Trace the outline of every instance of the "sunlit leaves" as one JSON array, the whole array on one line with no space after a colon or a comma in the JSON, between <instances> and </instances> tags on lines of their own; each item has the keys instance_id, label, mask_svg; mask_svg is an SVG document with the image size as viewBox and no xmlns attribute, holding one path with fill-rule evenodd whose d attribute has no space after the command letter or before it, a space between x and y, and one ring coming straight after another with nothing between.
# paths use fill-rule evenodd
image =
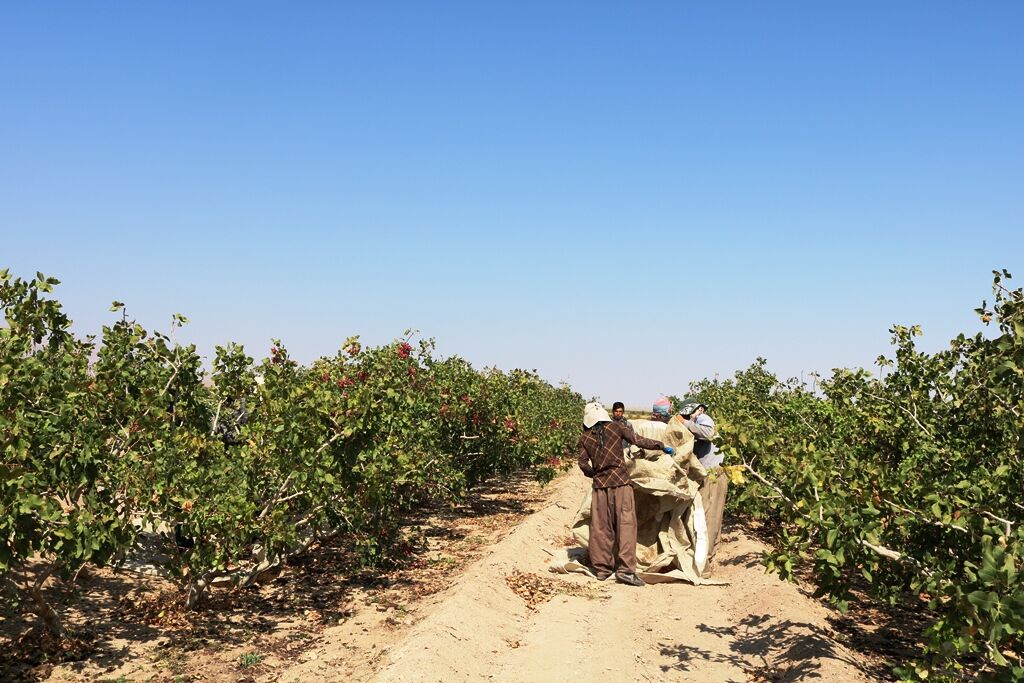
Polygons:
<instances>
[{"instance_id":1,"label":"sunlit leaves","mask_svg":"<svg viewBox=\"0 0 1024 683\"><path fill-rule=\"evenodd\" d=\"M216 349L208 372L194 346L177 344L168 334L146 330L126 315L123 303L114 301L110 311L120 314L97 339L76 340L58 301L46 295L58 281L39 274L31 282L0 273L0 297L7 324L0 328L0 432L4 456L0 468L0 574L9 575L33 556L69 574L86 561L101 564L122 559L143 533L169 558L164 566L197 599L216 574L237 580L326 534L344 534L370 564L385 559L400 539L402 513L429 500L455 501L467 488L492 475L532 467L544 480L561 467L577 438L583 399L566 387L553 387L531 372L476 370L460 358L435 359L432 340L411 341L410 335L378 348L364 348L355 337L346 340L337 356L319 359L307 368L294 361L281 341L274 340L266 358L259 362L234 343ZM171 328L187 324L187 318L176 313Z\"/></svg>"},{"instance_id":2,"label":"sunlit leaves","mask_svg":"<svg viewBox=\"0 0 1024 683\"><path fill-rule=\"evenodd\" d=\"M995 303L978 308L982 321L998 329L997 336L958 335L945 350L929 354L916 348L920 326L893 326L894 357L879 357L880 377L863 370L836 370L830 379L809 385L794 380L782 381L767 371L763 358L728 381L695 383L692 389L718 419L726 465L745 465L753 475L731 493L730 506L760 520L775 537L778 548L765 559L767 567L789 578L798 562L811 564L822 594L841 607L856 587L892 603L925 595L934 619L926 632L927 647L919 664L901 673L912 678L949 670L1008 680L1020 675L1024 621L1024 508L1020 497L1024 487L1024 371L1024 295L1005 286L1010 273L995 271Z\"/></svg>"}]
</instances>

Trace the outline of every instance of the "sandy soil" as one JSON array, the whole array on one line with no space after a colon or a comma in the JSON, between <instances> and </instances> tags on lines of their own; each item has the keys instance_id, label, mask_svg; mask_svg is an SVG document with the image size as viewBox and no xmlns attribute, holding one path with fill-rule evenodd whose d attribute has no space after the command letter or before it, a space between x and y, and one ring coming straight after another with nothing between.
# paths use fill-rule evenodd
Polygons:
<instances>
[{"instance_id":1,"label":"sandy soil","mask_svg":"<svg viewBox=\"0 0 1024 683\"><path fill-rule=\"evenodd\" d=\"M727 586L654 585L638 588L574 576L558 576L545 571L552 539L563 540L587 480L575 472L555 483L547 503L477 561L434 604L423 608L420 620L400 639L378 643L382 653L375 663L377 681L554 681L579 680L666 681L736 681L817 679L823 681L872 681L872 663L838 643L828 623L829 610L791 585L766 574L757 561L764 546L742 532L729 532L715 577L730 582ZM351 680L367 673L348 666L351 631L328 632L313 657L284 672L281 681Z\"/></svg>"},{"instance_id":2,"label":"sandy soil","mask_svg":"<svg viewBox=\"0 0 1024 683\"><path fill-rule=\"evenodd\" d=\"M97 627L102 646L84 661L37 667L24 677L60 681L252 681L554 681L577 680L654 681L868 681L887 676L880 659L848 650L849 634L832 630L836 615L797 586L765 573L758 560L765 546L740 529L728 530L714 575L728 586L653 585L640 588L547 572L548 551L571 544L568 528L587 481L575 470L543 489L523 479L498 484L458 510L436 511L418 521L424 538L416 559L406 569L375 575L344 574L345 563L324 547L256 592L218 597L204 613L181 613L153 598L131 600L137 594L160 596L160 591L103 575L90 579L96 586L83 592L95 602L79 608Z\"/></svg>"}]
</instances>

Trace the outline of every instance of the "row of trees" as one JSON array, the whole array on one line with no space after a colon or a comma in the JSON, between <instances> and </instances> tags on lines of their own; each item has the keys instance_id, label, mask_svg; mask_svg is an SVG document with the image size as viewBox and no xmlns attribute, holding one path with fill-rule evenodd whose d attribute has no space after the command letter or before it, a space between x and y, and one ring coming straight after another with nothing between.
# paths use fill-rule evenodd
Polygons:
<instances>
[{"instance_id":1,"label":"row of trees","mask_svg":"<svg viewBox=\"0 0 1024 683\"><path fill-rule=\"evenodd\" d=\"M1024 398L1024 292L1007 287L1009 272L995 272L993 307L984 303L977 311L989 332L955 338L946 350L928 354L915 347L919 327L893 327L894 355L877 359L885 378L860 370L839 370L813 390L797 380L781 381L767 370L763 358L728 381L701 381L692 388L717 414L726 462L743 463L748 482L731 497L735 508L761 521L776 541L766 566L789 578L799 563L811 566L821 591L845 610L854 587L865 587L879 599L895 602L912 597L930 616L925 648L916 664L901 672L906 678L1024 680Z\"/></svg>"},{"instance_id":2,"label":"row of trees","mask_svg":"<svg viewBox=\"0 0 1024 683\"><path fill-rule=\"evenodd\" d=\"M240 585L327 535L344 534L366 563L379 562L401 539L400 516L425 501L452 501L486 477L531 466L540 478L550 478L577 439L583 398L566 387L554 387L529 372L478 371L461 358L437 358L430 340L363 348L357 338L348 339L337 354L302 366L277 341L260 362L233 344L218 348L208 369L194 347L176 344L170 335L145 331L114 304L119 317L97 337L77 338L52 290L57 281L42 275L27 281L0 270L0 296L7 324L0 329L0 574L5 597L38 614L50 630L60 632L60 616L44 598L42 588L49 576L69 576L85 564L116 564L131 553L142 533L162 540L169 571L195 604L218 576ZM905 677L1024 679L1024 504L1024 292L1007 287L1008 272L995 273L994 304L977 309L991 333L956 337L947 349L930 355L916 348L917 327L893 328L894 356L878 358L884 379L860 370L840 370L811 390L801 382L777 379L761 360L729 380L697 382L691 389L715 411L727 460L744 466L747 482L732 495L731 506L761 521L776 541L766 565L788 578L801 563L812 568L821 592L844 609L854 589L865 587L879 599L896 602L915 596L932 616L921 658Z\"/></svg>"},{"instance_id":3,"label":"row of trees","mask_svg":"<svg viewBox=\"0 0 1024 683\"><path fill-rule=\"evenodd\" d=\"M353 336L336 355L303 365L293 360L283 345L275 341L268 357L259 362L234 343L218 348L208 370L194 346L175 343L171 335L145 330L126 315L120 302L111 308L120 316L97 337L78 338L52 291L58 280L41 275L25 281L0 270L0 296L7 323L0 331L0 573L6 598L39 615L50 630L61 631L60 615L44 598L42 587L50 576L69 576L86 563L114 565L131 553L142 533L162 541L169 573L178 579L193 605L218 576L242 586L266 569L330 534L344 534L367 564L377 563L400 538L400 516L426 501L452 501L484 478L532 466L540 478L549 480L578 437L582 398L565 386L555 387L528 371L477 370L460 357L437 358L432 340L412 344L407 338L369 349ZM175 315L174 328L188 322Z\"/></svg>"}]
</instances>

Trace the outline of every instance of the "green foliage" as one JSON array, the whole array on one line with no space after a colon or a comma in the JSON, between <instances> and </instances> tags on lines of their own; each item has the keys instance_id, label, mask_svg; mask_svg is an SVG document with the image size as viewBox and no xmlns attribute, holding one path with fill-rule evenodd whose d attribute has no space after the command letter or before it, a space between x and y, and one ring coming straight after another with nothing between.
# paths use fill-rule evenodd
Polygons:
<instances>
[{"instance_id":1,"label":"green foliage","mask_svg":"<svg viewBox=\"0 0 1024 683\"><path fill-rule=\"evenodd\" d=\"M258 665L264 660L264 655L254 652L248 652L239 656L238 664L240 669L247 669Z\"/></svg>"},{"instance_id":2,"label":"green foliage","mask_svg":"<svg viewBox=\"0 0 1024 683\"><path fill-rule=\"evenodd\" d=\"M1020 497L1024 487L1024 292L1006 288L1008 272L995 272L995 304L977 309L983 323L995 328L995 334L956 337L947 350L927 355L914 346L919 327L893 327L894 358L878 358L882 379L861 370L839 370L812 389L794 380L783 382L767 371L763 359L726 382L697 382L691 390L711 406L718 422L727 463L743 462L748 480L729 504L766 523L777 544L765 564L787 578L798 563L811 564L821 592L845 610L853 585L866 583L877 598L891 602L912 597L932 614L925 651L916 666L900 672L907 678L977 677L995 680L1022 680L1024 618L1024 508Z\"/></svg>"},{"instance_id":3,"label":"green foliage","mask_svg":"<svg viewBox=\"0 0 1024 683\"><path fill-rule=\"evenodd\" d=\"M476 370L461 358L437 359L430 339L411 344L408 337L377 348L364 348L354 336L335 354L304 367L290 358L285 347L275 340L268 358L258 362L234 343L217 349L208 373L194 346L180 346L168 335L147 331L130 319L119 301L110 310L120 315L98 338L76 339L58 301L48 296L58 281L42 276L25 281L0 271L0 296L7 320L0 333L0 575L57 632L60 619L42 598L39 579L55 572L71 573L87 561L99 565L120 561L143 532L164 538L170 573L179 579L193 604L217 576L245 585L259 570L331 533L349 537L368 565L384 560L400 539L401 514L428 501L453 501L487 477L532 467L541 480L550 478L577 440L583 399L566 387L554 387L528 371ZM28 562L42 562L48 569L29 575ZM186 325L186 318L175 315L171 326Z\"/></svg>"}]
</instances>

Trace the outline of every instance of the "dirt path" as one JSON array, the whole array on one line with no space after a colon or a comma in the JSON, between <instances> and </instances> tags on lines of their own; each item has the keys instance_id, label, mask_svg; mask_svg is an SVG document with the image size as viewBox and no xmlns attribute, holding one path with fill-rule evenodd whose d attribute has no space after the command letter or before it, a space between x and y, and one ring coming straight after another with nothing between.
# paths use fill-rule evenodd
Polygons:
<instances>
[{"instance_id":1,"label":"dirt path","mask_svg":"<svg viewBox=\"0 0 1024 683\"><path fill-rule=\"evenodd\" d=\"M554 483L546 503L472 565L450 588L423 605L400 637L385 637L374 643L378 652L370 667L351 666L374 636L357 623L326 629L318 646L298 664L284 671L278 680L363 680L372 670L377 681L556 681L597 679L631 681L737 681L817 679L823 681L872 681L870 661L839 644L828 624L828 610L793 586L764 573L757 560L764 546L740 531L728 532L715 577L729 582L728 586L655 585L638 589L608 582L599 583L581 576L559 576L547 573L547 549L568 535L568 527L586 481L575 472Z\"/></svg>"},{"instance_id":2,"label":"dirt path","mask_svg":"<svg viewBox=\"0 0 1024 683\"><path fill-rule=\"evenodd\" d=\"M524 476L482 486L459 507L425 510L408 520L409 530L421 537L406 567L383 573L358 571L345 545L325 545L296 560L281 576L248 591L214 595L202 611L181 611L179 589L108 570L86 574L70 607L71 623L93 634L95 642L80 660L18 668L17 645L0 638L0 680L98 681L180 683L200 681L256 683L322 681L556 681L598 679L620 681L774 681L778 680L867 681L888 674L884 658L852 652L842 642L893 641L894 630L841 619L796 587L765 573L758 561L764 546L739 529L727 531L715 577L729 582L728 586L653 585L642 588L548 573L549 551L572 544L568 527L588 482L575 470L542 489Z\"/></svg>"}]
</instances>

